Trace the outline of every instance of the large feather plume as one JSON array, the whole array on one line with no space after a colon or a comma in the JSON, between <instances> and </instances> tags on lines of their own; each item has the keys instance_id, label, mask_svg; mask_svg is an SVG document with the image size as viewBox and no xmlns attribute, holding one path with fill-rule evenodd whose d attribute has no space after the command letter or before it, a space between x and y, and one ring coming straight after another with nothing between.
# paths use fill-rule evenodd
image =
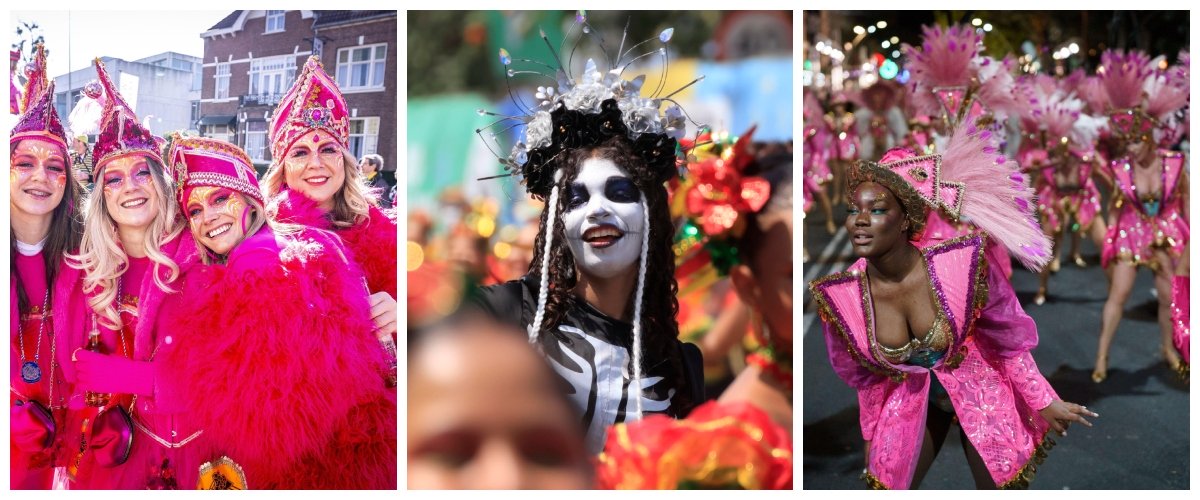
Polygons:
<instances>
[{"instance_id":1,"label":"large feather plume","mask_svg":"<svg viewBox=\"0 0 1200 500\"><path fill-rule=\"evenodd\" d=\"M1143 87L1146 78L1152 75L1154 70L1149 57L1144 51L1128 51L1109 49L1102 54L1100 67L1097 71L1099 77L1108 97L1110 105L1115 109L1122 109L1135 108L1141 104Z\"/></svg>"},{"instance_id":2,"label":"large feather plume","mask_svg":"<svg viewBox=\"0 0 1200 500\"><path fill-rule=\"evenodd\" d=\"M924 114L941 115L941 107L932 93L933 87L946 86L968 85L973 74L979 44L982 39L969 25L955 25L944 29L939 26L923 26L923 43L919 49L903 43L902 49L909 59L908 68L911 73L910 89L914 106Z\"/></svg>"},{"instance_id":3,"label":"large feather plume","mask_svg":"<svg viewBox=\"0 0 1200 500\"><path fill-rule=\"evenodd\" d=\"M980 83L976 98L983 106L994 114L997 121L1005 121L1009 115L1019 114L1019 105L1014 95L1015 81L1012 70L1013 61L1009 57L999 60L987 56L979 58L978 71L978 79Z\"/></svg>"},{"instance_id":4,"label":"large feather plume","mask_svg":"<svg viewBox=\"0 0 1200 500\"><path fill-rule=\"evenodd\" d=\"M944 150L941 169L943 181L964 183L965 192L961 213L967 220L985 232L1002 245L1027 268L1037 273L1051 258L1051 242L1038 225L1035 210L1034 193L1026 176L1020 172L1017 162L1004 156L998 149L998 138L989 132L977 130L973 127L960 126L953 134Z\"/></svg>"}]
</instances>

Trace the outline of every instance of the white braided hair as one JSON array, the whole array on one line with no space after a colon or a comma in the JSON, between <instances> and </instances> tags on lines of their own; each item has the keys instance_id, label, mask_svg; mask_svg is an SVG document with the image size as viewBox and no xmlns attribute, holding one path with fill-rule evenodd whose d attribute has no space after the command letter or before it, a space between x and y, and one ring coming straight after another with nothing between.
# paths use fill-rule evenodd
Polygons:
<instances>
[{"instance_id":1,"label":"white braided hair","mask_svg":"<svg viewBox=\"0 0 1200 500\"><path fill-rule=\"evenodd\" d=\"M540 329L545 317L545 306L548 294L549 270L549 263L554 237L554 229L557 219L557 208L559 193L559 184L562 178L562 169L557 169L554 174L554 182L547 203L548 214L546 220L547 225L545 242L543 247L542 260L540 267L540 280L536 311L533 323L528 327L529 343L536 345Z\"/></svg>"}]
</instances>

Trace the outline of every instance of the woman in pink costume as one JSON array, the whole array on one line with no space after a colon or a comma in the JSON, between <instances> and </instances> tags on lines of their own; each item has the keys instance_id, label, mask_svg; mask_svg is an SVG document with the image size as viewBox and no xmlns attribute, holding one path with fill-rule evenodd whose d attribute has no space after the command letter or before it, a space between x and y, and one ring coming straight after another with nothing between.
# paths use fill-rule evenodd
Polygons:
<instances>
[{"instance_id":1,"label":"woman in pink costume","mask_svg":"<svg viewBox=\"0 0 1200 500\"><path fill-rule=\"evenodd\" d=\"M830 105L832 109L824 115L824 120L826 129L830 135L829 150L831 154L829 160L833 176L833 204L839 204L843 196L846 183L846 171L851 163L860 158L861 147L854 115L848 108L850 101L850 95L845 91L839 91L833 96Z\"/></svg>"},{"instance_id":2,"label":"woman in pink costume","mask_svg":"<svg viewBox=\"0 0 1200 500\"><path fill-rule=\"evenodd\" d=\"M70 173L71 160L67 148L67 137L53 104L53 82L45 77L45 49L39 43L35 48L35 60L26 72L29 79L20 107L23 111L10 134L10 326L10 484L12 489L52 489L55 467L64 467L70 454L70 446L64 441L70 386L63 377L56 344L62 325L55 321L53 312L66 310L71 293L59 293L59 284L70 282L74 275L63 261L65 254L77 250L82 231L78 208L83 196L82 188Z\"/></svg>"},{"instance_id":3,"label":"woman in pink costume","mask_svg":"<svg viewBox=\"0 0 1200 500\"><path fill-rule=\"evenodd\" d=\"M183 487L277 489L394 489L396 485L396 399L388 354L375 336L362 274L355 264L348 262L340 240L329 231L270 222L250 159L239 147L219 140L175 135L164 153L179 185L178 207L185 216L203 263L191 275L175 326L175 348L162 355L160 377L171 387L190 388L181 394L188 416L205 430L196 454L205 464L194 464Z\"/></svg>"},{"instance_id":4,"label":"woman in pink costume","mask_svg":"<svg viewBox=\"0 0 1200 500\"><path fill-rule=\"evenodd\" d=\"M1180 264L1176 269L1172 284L1172 304L1171 315L1174 345L1181 357L1178 373L1185 380L1190 379L1190 307L1189 302L1190 292L1189 288L1190 266L1189 255L1186 248L1180 259Z\"/></svg>"},{"instance_id":5,"label":"woman in pink costume","mask_svg":"<svg viewBox=\"0 0 1200 500\"><path fill-rule=\"evenodd\" d=\"M823 114L821 106L815 95L810 92L805 92L804 121L803 175L804 173L803 194L804 199L803 212L807 215L815 197L826 217L826 229L831 235L836 231L831 202L824 186L832 181L833 175L830 166L833 154L831 148L832 139L829 129L823 126Z\"/></svg>"},{"instance_id":6,"label":"woman in pink costume","mask_svg":"<svg viewBox=\"0 0 1200 500\"><path fill-rule=\"evenodd\" d=\"M67 468L74 479L72 489L122 489L171 488L195 480L190 445L203 433L180 408L178 394L157 382L157 357L173 345L172 328L180 320L181 296L189 272L198 261L196 249L172 200L174 191L159 152L159 140L144 128L118 92L100 59L94 61L100 85L90 84L84 91L104 104L94 151L96 188L87 202L83 236L78 254L69 256L68 265L82 271L78 292L86 298L66 313L65 345L58 346L71 360L64 364L64 374L74 385L71 407L78 410L82 423L69 429L73 456ZM107 402L88 403L90 393L108 394ZM100 344L96 353L86 347L94 335Z\"/></svg>"},{"instance_id":7,"label":"woman in pink costume","mask_svg":"<svg viewBox=\"0 0 1200 500\"><path fill-rule=\"evenodd\" d=\"M1069 227L1072 238L1072 259L1080 268L1086 265L1078 251L1080 233L1087 233L1098 248L1102 247L1106 228L1103 218L1097 216L1101 209L1099 191L1093 177L1093 167L1099 163L1094 144L1101 130L1105 127L1106 119L1093 117L1083 113L1084 102L1058 88L1058 84L1049 76L1040 76L1023 81L1019 88L1025 103L1020 114L1024 135L1018 157L1022 166L1035 180L1040 219L1043 230L1055 244L1053 259L1039 274L1039 287L1033 303L1040 305L1045 302L1049 275L1056 270L1060 253L1057 243Z\"/></svg>"},{"instance_id":8,"label":"woman in pink costume","mask_svg":"<svg viewBox=\"0 0 1200 500\"><path fill-rule=\"evenodd\" d=\"M846 270L814 281L809 286L821 314L830 359L838 375L859 393L861 431L866 444L865 480L871 487L901 489L918 487L955 418L961 426L964 446L977 488L1026 487L1053 441L1046 435L1050 428L1064 435L1071 421L1091 426L1082 416L1097 416L1080 405L1062 402L1040 373L1030 353L1037 344L1036 325L1022 310L1009 283L983 255L987 239L994 237L1028 267L1037 269L1050 258L1050 243L1035 222L1031 190L1014 162L994 155L995 144L981 133L959 128L941 154L921 156L903 148L887 152L879 163L859 162L851 171L850 206L846 226L859 259ZM981 230L948 241L921 243L919 236L929 213L935 207L953 215L969 216Z\"/></svg>"},{"instance_id":9,"label":"woman in pink costume","mask_svg":"<svg viewBox=\"0 0 1200 500\"><path fill-rule=\"evenodd\" d=\"M396 334L397 254L397 229L394 211L382 211L368 197L356 159L349 150L349 110L336 84L323 68L317 56L310 56L296 81L274 112L270 132L273 162L264 179L264 191L268 199L268 213L278 221L332 230L343 239L352 259L365 273L370 296L372 317L377 324L380 337L394 339Z\"/></svg>"},{"instance_id":10,"label":"woman in pink costume","mask_svg":"<svg viewBox=\"0 0 1200 500\"><path fill-rule=\"evenodd\" d=\"M1187 180L1184 158L1180 152L1154 148L1156 144L1168 146L1178 139L1171 116L1188 103L1189 79L1186 65L1167 71L1158 70L1145 53L1108 50L1102 56L1102 68L1098 72L1110 106L1110 127L1124 154L1110 161L1111 173L1116 184L1107 234L1102 252L1102 263L1106 268L1112 265L1112 279L1102 318L1098 350L1092 379L1099 384L1107 377L1108 351L1136 277L1138 265L1152 269L1159 298L1158 316L1161 332L1161 353L1171 369L1177 371L1181 359L1173 346L1170 313L1171 284L1173 271L1189 239Z\"/></svg>"}]
</instances>

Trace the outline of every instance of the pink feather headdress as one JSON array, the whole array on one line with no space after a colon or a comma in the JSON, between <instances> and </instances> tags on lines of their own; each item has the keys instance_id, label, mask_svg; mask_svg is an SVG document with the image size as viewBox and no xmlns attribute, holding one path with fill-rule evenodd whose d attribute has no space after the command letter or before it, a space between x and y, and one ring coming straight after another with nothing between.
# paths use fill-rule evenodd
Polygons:
<instances>
[{"instance_id":1,"label":"pink feather headdress","mask_svg":"<svg viewBox=\"0 0 1200 500\"><path fill-rule=\"evenodd\" d=\"M909 59L908 68L912 74L909 86L914 107L922 114L942 115L946 100L957 99L948 106L954 109L949 114L957 114L957 108L966 96L966 90L974 74L973 67L982 38L969 25L955 25L944 29L939 26L923 26L923 43L919 49L906 44L902 44L902 49ZM939 89L943 95L938 97Z\"/></svg>"},{"instance_id":2,"label":"pink feather headdress","mask_svg":"<svg viewBox=\"0 0 1200 500\"><path fill-rule=\"evenodd\" d=\"M914 235L918 234L930 209L938 209L953 218L969 222L990 235L1028 268L1036 272L1051 259L1051 242L1038 225L1035 211L1034 194L1027 177L1020 171L1017 162L1008 158L998 151L998 138L991 132L964 125L957 128L941 154L917 156L912 150L898 148L889 150L879 162L861 161L855 163L850 173L851 187L866 181L878 182L892 190L902 202L912 225ZM1007 181L997 182L997 178L1003 178Z\"/></svg>"}]
</instances>

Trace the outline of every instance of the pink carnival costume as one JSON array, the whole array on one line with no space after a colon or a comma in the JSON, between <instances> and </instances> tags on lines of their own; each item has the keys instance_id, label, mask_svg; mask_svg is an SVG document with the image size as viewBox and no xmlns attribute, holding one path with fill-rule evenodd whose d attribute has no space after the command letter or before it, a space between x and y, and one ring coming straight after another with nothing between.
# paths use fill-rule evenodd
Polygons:
<instances>
[{"instance_id":1,"label":"pink carnival costume","mask_svg":"<svg viewBox=\"0 0 1200 500\"><path fill-rule=\"evenodd\" d=\"M317 55L308 59L294 84L274 112L270 134L274 163L271 168L283 168L282 161L289 149L301 135L318 130L331 134L345 147L349 140L349 110L336 84L323 68ZM289 201L298 193L287 193L286 186L270 204L279 206L274 216L277 220L333 230L342 238L354 261L365 273L370 293L385 291L394 299L397 295L397 246L398 236L395 210L384 211L371 204L368 215L349 227L335 227L329 220L327 214L314 214L295 209L295 203ZM345 168L356 168L353 164Z\"/></svg>"},{"instance_id":2,"label":"pink carnival costume","mask_svg":"<svg viewBox=\"0 0 1200 500\"><path fill-rule=\"evenodd\" d=\"M71 399L82 423L68 427L73 453L68 469L74 477L73 489L170 489L195 479L195 455L189 446L204 433L178 403L184 390L162 383L157 374L161 364L156 359L173 348L175 329L183 303L180 292L186 290L188 275L198 261L195 242L186 232L161 243L160 251L178 267L177 273L146 258L128 258L128 264L113 286L117 286L116 307L123 323L119 331L106 326L86 302L104 290L99 288L85 295L82 291L82 271L72 289L80 298L75 300L64 319L66 329L58 349L66 378L74 384L82 372L100 373L105 389L97 392L112 393L111 401L102 408L83 407L84 391L77 386ZM98 177L109 162L135 154L162 165L158 139L139 125L139 120L122 98L99 59L94 60L100 85L89 85L85 92L104 103L99 135L93 151L96 159L93 175ZM98 332L103 354L82 350L90 333ZM159 288L155 276L171 289Z\"/></svg>"},{"instance_id":3,"label":"pink carnival costume","mask_svg":"<svg viewBox=\"0 0 1200 500\"><path fill-rule=\"evenodd\" d=\"M1173 336L1174 346L1182 358L1182 362L1179 369L1181 376L1187 379L1190 375L1190 310L1189 299L1190 295L1189 284L1189 276L1183 275L1173 276L1172 287L1172 296L1171 319L1173 330Z\"/></svg>"},{"instance_id":4,"label":"pink carnival costume","mask_svg":"<svg viewBox=\"0 0 1200 500\"><path fill-rule=\"evenodd\" d=\"M357 266L347 260L340 240L333 233L308 227L284 236L266 225L234 247L225 263L202 266L193 273L176 324L176 348L164 356L161 376L176 386L196 388L181 396L190 416L206 430L198 451L206 466L199 469L199 487L217 489L394 489L396 485L396 393L387 383L388 355L374 334L363 276ZM224 187L264 202L248 156L237 146L213 139L173 136L166 156L180 187L178 201L186 210L190 192L197 187ZM318 210L312 201L299 210Z\"/></svg>"},{"instance_id":5,"label":"pink carnival costume","mask_svg":"<svg viewBox=\"0 0 1200 500\"><path fill-rule=\"evenodd\" d=\"M71 291L60 291L61 285L72 281L72 273L60 255L49 255L45 240L34 246L17 242L11 255L10 304L10 483L12 489L51 489L55 467L65 466L71 446L64 438L68 424L67 399L71 388L63 376L56 343L62 327L53 312L66 310ZM37 140L49 143L59 148L68 169L60 175L69 175L70 167L66 135L53 103L54 83L46 78L44 46L38 43L34 49L35 59L25 71L29 79L23 94L18 92L11 105L23 110L10 134L10 147L15 149L22 140ZM57 216L74 217L74 209L69 207L67 212ZM23 311L18 297L23 293L25 306ZM47 273L52 264L55 268L54 274ZM59 203L70 203L65 195ZM9 165L15 177L15 166Z\"/></svg>"},{"instance_id":6,"label":"pink carnival costume","mask_svg":"<svg viewBox=\"0 0 1200 500\"><path fill-rule=\"evenodd\" d=\"M1108 229L1102 255L1102 263L1106 268L1114 259L1154 267L1153 253L1155 249L1165 250L1173 259L1181 255L1189 239L1189 224L1186 211L1186 172L1183 153L1161 149L1156 152L1161 165L1161 191L1145 192L1135 184L1135 160L1126 154L1109 162L1115 188L1112 218L1114 222ZM1179 137L1177 124L1172 115L1187 104L1189 93L1189 75L1185 66L1168 71L1158 71L1145 53L1108 50L1102 56L1103 71L1099 77L1110 107L1110 127L1114 135L1122 144L1154 141L1163 146L1171 146Z\"/></svg>"},{"instance_id":7,"label":"pink carnival costume","mask_svg":"<svg viewBox=\"0 0 1200 500\"><path fill-rule=\"evenodd\" d=\"M902 489L910 487L920 452L929 405L956 415L968 439L981 456L995 485L1002 487L1026 487L1053 442L1047 437L1048 423L1037 413L1059 398L1038 370L1030 352L1037 344L1036 326L1021 308L1008 281L984 256L990 234L1029 268L1037 268L1049 261L1050 243L1035 222L1031 189L1014 162L995 159L994 143L982 133L960 128L951 138L943 154L919 156L908 150L890 150L879 164L861 161L851 175L861 182L872 181L888 187L902 202L915 235L934 207L955 216L969 216L982 231L943 241L914 242L927 269L938 317L931 336L936 337L928 351L916 351L904 362L891 362L875 338L875 321L865 258L853 263L848 270L815 280L809 286L822 318L830 360L839 376L858 391L862 436L871 443L864 477L872 487Z\"/></svg>"},{"instance_id":8,"label":"pink carnival costume","mask_svg":"<svg viewBox=\"0 0 1200 500\"><path fill-rule=\"evenodd\" d=\"M823 126L823 113L820 103L812 93L805 92L804 119L804 145L802 153L803 188L803 212L807 213L811 207L813 199L813 193L824 190L824 186L834 178L829 164L832 154L830 142L831 138L829 130Z\"/></svg>"}]
</instances>

